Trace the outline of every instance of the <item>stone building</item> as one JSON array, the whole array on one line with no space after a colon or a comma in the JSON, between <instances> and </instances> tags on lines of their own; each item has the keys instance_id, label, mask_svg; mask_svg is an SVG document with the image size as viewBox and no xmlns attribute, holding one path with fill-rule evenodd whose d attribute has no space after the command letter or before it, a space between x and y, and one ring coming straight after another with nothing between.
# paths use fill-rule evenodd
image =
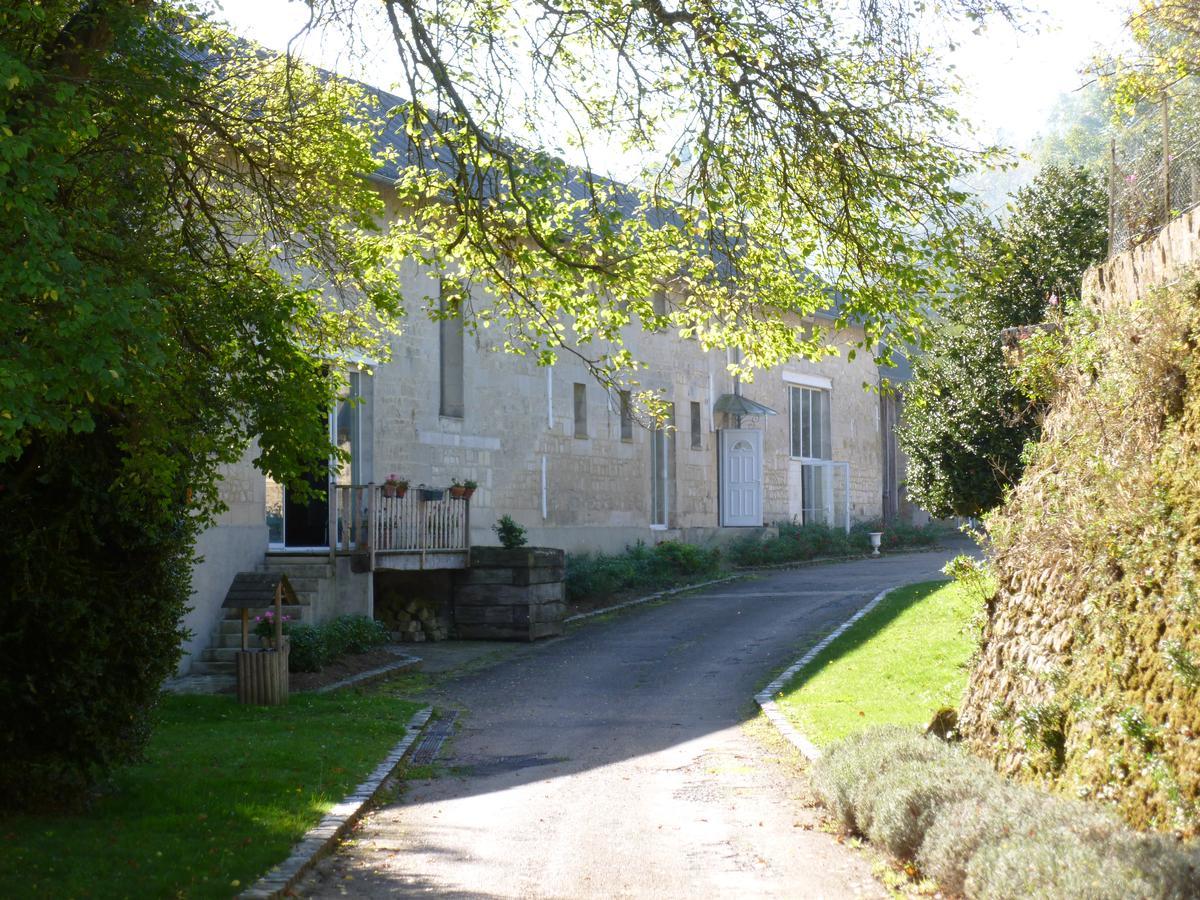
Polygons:
<instances>
[{"instance_id":1,"label":"stone building","mask_svg":"<svg viewBox=\"0 0 1200 900\"><path fill-rule=\"evenodd\" d=\"M387 362L363 361L348 372L352 395L328 415L331 437L351 454L352 462L321 487L325 500L298 505L246 461L225 471L224 497L230 509L200 538L187 626L193 633L182 668L200 672L222 662L221 602L235 573L265 567L285 569L308 606L305 617L321 620L342 612L370 613L379 572L462 567L467 545L496 544L491 525L506 514L528 529L530 545L614 553L638 541L717 542L785 519L839 525L881 517L884 467L879 397L863 387L878 382L870 353L785 364L739 384L729 373L726 351L709 351L672 333L629 329L624 342L649 368L639 374L642 389L658 389L671 407L672 427L647 427L636 413L628 393L601 387L579 362L564 356L551 368L501 351L499 329L465 333L460 320L434 321L417 310L422 298L438 296L438 284L414 262L401 273L412 306L403 333L393 336ZM444 488L456 480L479 484L470 501L418 507L417 485ZM409 496L398 502L352 485L378 485L392 473L409 482ZM440 537L415 534L440 515ZM853 330L835 337L847 346L863 335ZM387 178L376 178L377 187L390 199Z\"/></svg>"}]
</instances>

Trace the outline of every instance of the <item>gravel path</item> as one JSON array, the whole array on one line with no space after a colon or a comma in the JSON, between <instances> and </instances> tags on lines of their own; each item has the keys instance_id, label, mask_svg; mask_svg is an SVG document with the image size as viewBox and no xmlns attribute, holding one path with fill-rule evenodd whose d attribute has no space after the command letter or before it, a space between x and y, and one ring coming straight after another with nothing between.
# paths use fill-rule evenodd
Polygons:
<instances>
[{"instance_id":1,"label":"gravel path","mask_svg":"<svg viewBox=\"0 0 1200 900\"><path fill-rule=\"evenodd\" d=\"M844 897L884 895L866 860L815 827L818 816L803 801L808 789L784 748L746 725L756 714L752 696L769 678L887 586L932 578L953 552L936 552L789 570L713 588L666 604L629 611L445 684L438 705L460 710L460 730L441 753L442 777L412 783L399 802L371 814L352 841L319 866L299 890L304 896L570 898Z\"/></svg>"}]
</instances>

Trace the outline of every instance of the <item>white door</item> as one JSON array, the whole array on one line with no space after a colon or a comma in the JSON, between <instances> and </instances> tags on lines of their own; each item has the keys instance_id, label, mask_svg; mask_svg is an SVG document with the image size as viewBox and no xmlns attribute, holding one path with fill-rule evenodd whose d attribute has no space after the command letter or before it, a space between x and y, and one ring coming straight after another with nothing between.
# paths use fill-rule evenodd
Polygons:
<instances>
[{"instance_id":1,"label":"white door","mask_svg":"<svg viewBox=\"0 0 1200 900\"><path fill-rule=\"evenodd\" d=\"M762 502L762 434L761 430L741 429L722 429L720 433L721 486L722 494L722 525L727 527L746 526L759 526L763 525Z\"/></svg>"}]
</instances>

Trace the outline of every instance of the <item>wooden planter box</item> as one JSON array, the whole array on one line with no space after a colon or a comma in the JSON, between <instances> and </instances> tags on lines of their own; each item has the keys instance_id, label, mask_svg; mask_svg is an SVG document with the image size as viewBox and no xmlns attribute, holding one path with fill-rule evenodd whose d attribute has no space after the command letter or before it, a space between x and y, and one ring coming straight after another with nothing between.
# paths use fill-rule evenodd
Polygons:
<instances>
[{"instance_id":1,"label":"wooden planter box","mask_svg":"<svg viewBox=\"0 0 1200 900\"><path fill-rule=\"evenodd\" d=\"M473 547L470 552L469 568L457 575L455 583L453 610L456 636L461 639L530 641L563 633L565 609L565 554L562 550L547 548L520 548L512 550L498 547Z\"/></svg>"},{"instance_id":2,"label":"wooden planter box","mask_svg":"<svg viewBox=\"0 0 1200 900\"><path fill-rule=\"evenodd\" d=\"M239 651L236 655L237 686L238 702L259 705L283 705L288 701L289 685L288 662L290 649L288 642L284 640L283 649L278 651Z\"/></svg>"}]
</instances>

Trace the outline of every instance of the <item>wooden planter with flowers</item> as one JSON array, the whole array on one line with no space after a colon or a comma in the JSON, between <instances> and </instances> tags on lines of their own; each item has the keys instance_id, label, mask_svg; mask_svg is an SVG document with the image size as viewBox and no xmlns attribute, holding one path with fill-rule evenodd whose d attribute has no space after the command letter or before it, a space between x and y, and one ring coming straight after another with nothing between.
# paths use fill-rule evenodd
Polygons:
<instances>
[{"instance_id":1,"label":"wooden planter with flowers","mask_svg":"<svg viewBox=\"0 0 1200 900\"><path fill-rule=\"evenodd\" d=\"M238 703L262 705L282 705L287 702L289 693L288 669L289 647L283 632L285 618L281 609L285 602L292 607L298 605L298 598L284 573L265 572L244 572L236 575L222 606L241 610L242 635L241 650L235 655ZM269 609L271 614L260 616L255 631L257 635L264 630L263 623L269 621L268 649L250 649L250 609Z\"/></svg>"}]
</instances>

